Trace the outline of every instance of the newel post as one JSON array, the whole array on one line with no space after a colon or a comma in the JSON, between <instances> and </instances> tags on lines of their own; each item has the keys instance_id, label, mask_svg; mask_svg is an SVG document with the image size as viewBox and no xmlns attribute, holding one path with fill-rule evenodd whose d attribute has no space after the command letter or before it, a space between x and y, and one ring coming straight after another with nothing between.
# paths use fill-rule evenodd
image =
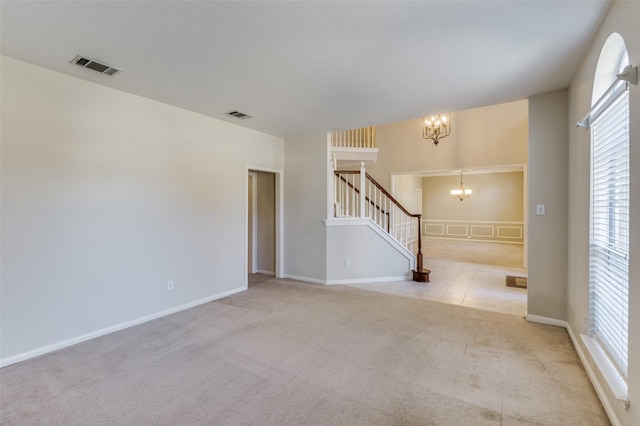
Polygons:
<instances>
[{"instance_id":1,"label":"newel post","mask_svg":"<svg viewBox=\"0 0 640 426\"><path fill-rule=\"evenodd\" d=\"M360 217L362 218L366 217L365 214L365 204L366 190L365 192L366 176L365 163L361 161L360 176Z\"/></svg>"},{"instance_id":2,"label":"newel post","mask_svg":"<svg viewBox=\"0 0 640 426\"><path fill-rule=\"evenodd\" d=\"M418 244L417 263L416 268L419 272L423 270L423 256L422 252L421 233L421 215L417 215L418 225Z\"/></svg>"}]
</instances>

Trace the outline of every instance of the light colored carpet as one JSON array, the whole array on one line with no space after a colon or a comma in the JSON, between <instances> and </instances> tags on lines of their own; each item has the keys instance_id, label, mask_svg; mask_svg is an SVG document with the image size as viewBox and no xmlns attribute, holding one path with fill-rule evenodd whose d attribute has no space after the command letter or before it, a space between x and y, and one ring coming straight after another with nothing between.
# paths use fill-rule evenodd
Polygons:
<instances>
[{"instance_id":1,"label":"light colored carpet","mask_svg":"<svg viewBox=\"0 0 640 426\"><path fill-rule=\"evenodd\" d=\"M513 267L523 267L524 246L520 244L515 244L459 240L452 240L424 238L423 241L423 252L425 260L428 259L449 260L470 263L489 265L495 265Z\"/></svg>"},{"instance_id":2,"label":"light colored carpet","mask_svg":"<svg viewBox=\"0 0 640 426\"><path fill-rule=\"evenodd\" d=\"M6 425L197 425L592 425L608 425L607 419L564 329L534 324L514 316L340 286L329 287L265 278L247 291L0 370L1 424Z\"/></svg>"}]
</instances>

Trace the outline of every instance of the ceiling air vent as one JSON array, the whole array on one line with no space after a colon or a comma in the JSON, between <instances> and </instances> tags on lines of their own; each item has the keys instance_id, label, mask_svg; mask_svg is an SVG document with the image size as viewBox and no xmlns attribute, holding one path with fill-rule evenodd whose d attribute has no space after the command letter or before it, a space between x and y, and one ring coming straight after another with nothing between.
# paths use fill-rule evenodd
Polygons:
<instances>
[{"instance_id":1,"label":"ceiling air vent","mask_svg":"<svg viewBox=\"0 0 640 426\"><path fill-rule=\"evenodd\" d=\"M83 67L93 70L106 75L113 76L121 71L114 68L91 59L87 58L77 55L70 63L76 64Z\"/></svg>"},{"instance_id":2,"label":"ceiling air vent","mask_svg":"<svg viewBox=\"0 0 640 426\"><path fill-rule=\"evenodd\" d=\"M237 111L230 111L232 112L227 112L226 115L228 115L244 120L244 119L253 118L247 114Z\"/></svg>"}]
</instances>

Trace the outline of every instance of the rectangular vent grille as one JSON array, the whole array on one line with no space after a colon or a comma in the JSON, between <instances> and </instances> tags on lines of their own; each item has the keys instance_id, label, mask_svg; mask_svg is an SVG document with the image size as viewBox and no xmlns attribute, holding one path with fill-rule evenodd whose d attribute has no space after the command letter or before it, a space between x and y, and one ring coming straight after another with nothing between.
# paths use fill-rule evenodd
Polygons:
<instances>
[{"instance_id":1,"label":"rectangular vent grille","mask_svg":"<svg viewBox=\"0 0 640 426\"><path fill-rule=\"evenodd\" d=\"M253 118L247 114L237 111L230 111L225 114L228 115L244 120L244 119Z\"/></svg>"},{"instance_id":2,"label":"rectangular vent grille","mask_svg":"<svg viewBox=\"0 0 640 426\"><path fill-rule=\"evenodd\" d=\"M113 76L121 71L114 68L91 59L87 58L77 55L70 63L76 64L83 67L90 69L109 76Z\"/></svg>"}]
</instances>

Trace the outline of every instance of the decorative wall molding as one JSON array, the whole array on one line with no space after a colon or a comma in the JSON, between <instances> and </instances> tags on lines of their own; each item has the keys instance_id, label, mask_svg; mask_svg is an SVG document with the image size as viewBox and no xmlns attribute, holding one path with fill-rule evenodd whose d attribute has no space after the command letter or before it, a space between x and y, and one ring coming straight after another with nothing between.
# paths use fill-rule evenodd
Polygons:
<instances>
[{"instance_id":1,"label":"decorative wall molding","mask_svg":"<svg viewBox=\"0 0 640 426\"><path fill-rule=\"evenodd\" d=\"M524 222L501 221L447 220L424 219L422 222L422 237L426 237L442 239L462 239L474 241L501 242L506 242L520 244L524 244Z\"/></svg>"},{"instance_id":2,"label":"decorative wall molding","mask_svg":"<svg viewBox=\"0 0 640 426\"><path fill-rule=\"evenodd\" d=\"M499 238L517 239L521 240L523 236L523 229L522 227L510 226L497 226L498 239ZM513 230L517 231L515 235L510 235L508 234L510 233L505 230Z\"/></svg>"},{"instance_id":3,"label":"decorative wall molding","mask_svg":"<svg viewBox=\"0 0 640 426\"><path fill-rule=\"evenodd\" d=\"M470 226L471 232L471 237L489 238L493 238L495 234L495 232L494 227L490 225L472 225ZM488 232L481 232L482 229L486 230Z\"/></svg>"},{"instance_id":4,"label":"decorative wall molding","mask_svg":"<svg viewBox=\"0 0 640 426\"><path fill-rule=\"evenodd\" d=\"M431 224L425 223L424 227L422 228L424 229L423 236L433 236L431 235L444 236L445 234L445 225L443 224Z\"/></svg>"},{"instance_id":5,"label":"decorative wall molding","mask_svg":"<svg viewBox=\"0 0 640 426\"><path fill-rule=\"evenodd\" d=\"M464 237L468 237L469 235L469 227L468 225L458 224L447 224L446 227L446 235L449 236Z\"/></svg>"}]
</instances>

